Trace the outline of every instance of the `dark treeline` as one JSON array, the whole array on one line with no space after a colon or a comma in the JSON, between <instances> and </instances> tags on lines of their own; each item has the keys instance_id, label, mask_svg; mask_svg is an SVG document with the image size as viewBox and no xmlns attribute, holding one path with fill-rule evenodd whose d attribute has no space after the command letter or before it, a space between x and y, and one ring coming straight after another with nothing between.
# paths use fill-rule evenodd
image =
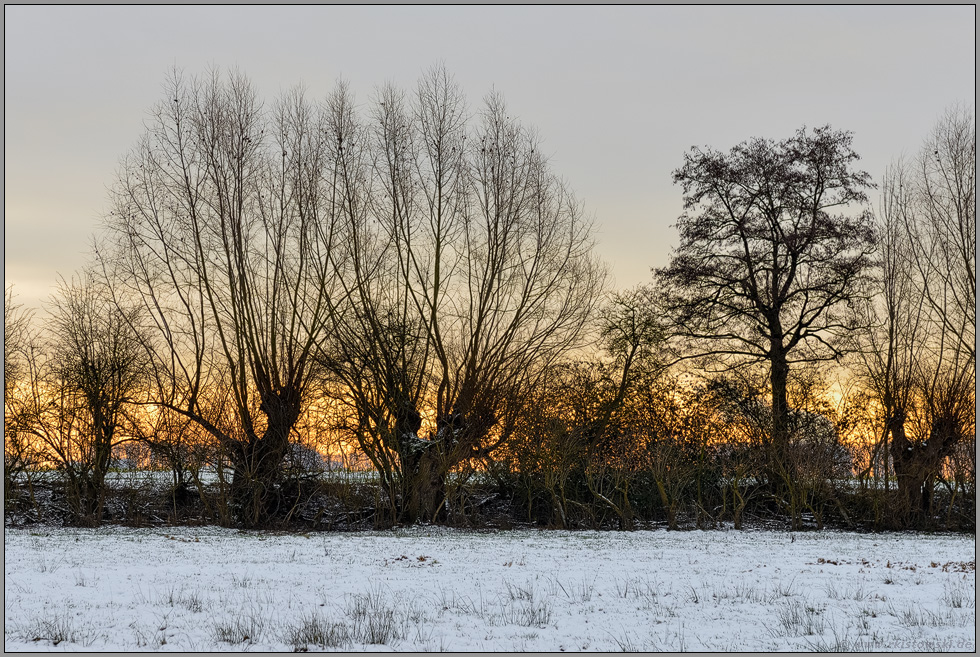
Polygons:
<instances>
[{"instance_id":1,"label":"dark treeline","mask_svg":"<svg viewBox=\"0 0 980 657\"><path fill-rule=\"evenodd\" d=\"M202 522L244 527L355 528L419 522L499 527L527 523L564 528L765 526L975 530L975 121L972 110L948 109L915 157L894 162L878 186L858 167L850 133L822 126L779 140L752 138L725 152L693 147L673 175L685 198L677 248L648 284L616 293L593 249L594 225L566 183L552 171L534 130L520 123L493 92L473 108L447 71L435 67L410 92L386 84L360 106L343 83L320 103L293 89L267 106L242 75L171 76L138 144L122 161L90 267L58 285L42 325L5 293L5 512L8 522ZM167 472L146 486L129 470Z\"/></svg>"}]
</instances>

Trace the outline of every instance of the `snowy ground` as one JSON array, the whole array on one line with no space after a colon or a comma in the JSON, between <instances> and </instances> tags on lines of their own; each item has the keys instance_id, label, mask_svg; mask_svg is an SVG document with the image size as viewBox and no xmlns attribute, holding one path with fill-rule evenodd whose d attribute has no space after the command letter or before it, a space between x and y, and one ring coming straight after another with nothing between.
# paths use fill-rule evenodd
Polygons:
<instances>
[{"instance_id":1,"label":"snowy ground","mask_svg":"<svg viewBox=\"0 0 980 657\"><path fill-rule=\"evenodd\" d=\"M5 650L236 650L281 651L330 648L345 650L615 651L620 650L828 650L973 651L975 647L975 537L889 534L738 532L601 532L522 531L485 533L426 528L354 534L269 534L210 528L5 530Z\"/></svg>"}]
</instances>

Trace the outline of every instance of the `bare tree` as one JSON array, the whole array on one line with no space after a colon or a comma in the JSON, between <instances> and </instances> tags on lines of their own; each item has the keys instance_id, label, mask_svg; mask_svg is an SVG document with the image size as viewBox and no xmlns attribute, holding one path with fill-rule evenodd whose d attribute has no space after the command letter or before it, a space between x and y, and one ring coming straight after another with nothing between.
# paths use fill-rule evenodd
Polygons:
<instances>
[{"instance_id":1,"label":"bare tree","mask_svg":"<svg viewBox=\"0 0 980 657\"><path fill-rule=\"evenodd\" d=\"M878 467L887 473L890 468L888 436L904 436L906 420L912 404L917 361L921 347L921 335L924 331L924 299L916 291L910 267L912 252L904 214L912 208L911 188L906 179L908 168L899 162L887 169L882 187L880 208L876 218L880 245L880 287L878 297L869 305L872 330L868 335L868 348L862 351L862 360L873 392L881 402L884 420L882 438L869 467Z\"/></svg>"},{"instance_id":2,"label":"bare tree","mask_svg":"<svg viewBox=\"0 0 980 657\"><path fill-rule=\"evenodd\" d=\"M5 289L4 327L4 500L9 503L14 497L18 477L36 462L36 452L25 423L28 419L26 402L31 383L30 378L31 373L29 358L31 346L36 340L31 325L33 312L16 303L13 287L8 285Z\"/></svg>"},{"instance_id":3,"label":"bare tree","mask_svg":"<svg viewBox=\"0 0 980 657\"><path fill-rule=\"evenodd\" d=\"M123 430L126 406L134 402L143 389L145 370L143 352L132 328L136 321L136 309L122 310L114 304L105 287L90 271L70 280L61 279L50 306L51 314L43 346L39 343L29 351L27 363L31 371L29 391L25 394L28 418L25 427L43 446L46 458L52 461L64 478L74 521L89 524L101 523L106 490L106 477L112 461L114 448L128 439Z\"/></svg>"},{"instance_id":4,"label":"bare tree","mask_svg":"<svg viewBox=\"0 0 980 657\"><path fill-rule=\"evenodd\" d=\"M468 460L483 458L509 439L526 394L550 364L574 347L599 296L604 271L591 254L591 225L564 183L551 173L534 134L508 115L500 96L488 96L474 126L460 89L445 70L437 67L423 77L413 97L390 86L380 89L369 121L358 122L349 93L340 87L331 102L339 175L337 197L344 199L343 213L352 228L348 259L354 273L348 278L350 303L334 331L338 351L330 364L351 402L351 431L389 482L393 496L402 499L397 513L404 519L445 517L445 484L449 471Z\"/></svg>"},{"instance_id":5,"label":"bare tree","mask_svg":"<svg viewBox=\"0 0 980 657\"><path fill-rule=\"evenodd\" d=\"M662 348L665 332L654 294L649 287L640 286L614 295L601 310L599 319L600 339L607 354L612 357L612 362L597 364L593 372L602 374L598 380L608 382L608 394L601 394L602 385L595 385L589 411L583 414L572 434L583 446L586 468L584 480L591 495L617 515L621 528L632 528L634 520L629 495L629 487L642 459L640 455L645 444L640 431L626 427L631 421L623 418L624 407L629 405L631 393L641 384L646 387L645 393L659 385L657 377L663 370L658 349ZM659 456L669 459L664 449Z\"/></svg>"},{"instance_id":6,"label":"bare tree","mask_svg":"<svg viewBox=\"0 0 980 657\"><path fill-rule=\"evenodd\" d=\"M725 369L760 362L768 364L772 407L771 441L778 456L789 443L790 417L787 388L793 364L838 359L844 350L840 338L854 328L848 309L864 290L874 248L870 214L861 207L867 200L865 190L872 185L868 174L852 168L859 156L851 149L852 135L826 126L810 131L801 128L793 137L780 141L753 139L734 147L728 154L695 148L685 155L685 164L674 173L674 180L683 186L686 212L677 222L681 240L667 267L656 270L675 329L686 350L683 357L710 356ZM856 205L856 214L846 213Z\"/></svg>"},{"instance_id":7,"label":"bare tree","mask_svg":"<svg viewBox=\"0 0 980 657\"><path fill-rule=\"evenodd\" d=\"M892 458L898 480L913 514L932 511L932 500L936 479L942 475L943 464L960 443L976 435L975 389L976 373L975 353L976 335L976 152L975 117L972 110L955 107L946 111L927 138L913 166L913 205L910 211L902 213L912 256L913 276L927 311L928 330L923 336L925 359L919 361L918 384L920 396L913 423L914 434L893 442Z\"/></svg>"},{"instance_id":8,"label":"bare tree","mask_svg":"<svg viewBox=\"0 0 980 657\"><path fill-rule=\"evenodd\" d=\"M878 220L882 252L879 297L871 309L877 327L870 332L862 363L870 387L883 409L882 433L877 453L882 468L894 467L902 502L900 522L921 521L930 507L936 477L940 475L943 462L968 435L975 435L975 127L972 115L955 108L942 117L914 160L899 160L886 171Z\"/></svg>"},{"instance_id":9,"label":"bare tree","mask_svg":"<svg viewBox=\"0 0 980 657\"><path fill-rule=\"evenodd\" d=\"M333 247L338 238L329 195L328 139L321 112L298 90L287 93L269 110L264 108L251 84L240 74L213 74L188 81L175 72L167 84L165 99L153 109L144 137L123 163L115 190L115 207L108 220L110 244L102 248L103 264L121 299L139 304L149 319L141 334L152 360L155 390L153 403L183 415L214 436L234 468L233 484L239 522L252 526L267 522L275 513L278 470L288 448L290 432L304 406L317 365L311 355L327 334L334 281ZM215 414L204 401L214 387L229 391L231 415Z\"/></svg>"}]
</instances>

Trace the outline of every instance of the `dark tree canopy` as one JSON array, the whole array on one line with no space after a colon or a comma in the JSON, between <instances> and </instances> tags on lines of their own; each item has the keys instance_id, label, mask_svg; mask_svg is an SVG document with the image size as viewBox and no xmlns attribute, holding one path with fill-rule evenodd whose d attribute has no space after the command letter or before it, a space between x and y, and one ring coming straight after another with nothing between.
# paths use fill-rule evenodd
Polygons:
<instances>
[{"instance_id":1,"label":"dark tree canopy","mask_svg":"<svg viewBox=\"0 0 980 657\"><path fill-rule=\"evenodd\" d=\"M858 156L851 148L852 134L825 126L811 131L800 129L793 137L779 141L756 138L737 145L727 153L693 147L673 177L684 191L685 212L677 222L681 240L667 268L656 269L676 332L687 348L686 356L713 355L725 367L763 361L770 363L773 389L774 439L784 438L786 412L785 383L791 363L831 359L841 356L840 337L853 327L848 309L856 295L861 295L873 249L873 230L865 190L872 186L869 174L853 169ZM855 205L860 211L847 213Z\"/></svg>"}]
</instances>

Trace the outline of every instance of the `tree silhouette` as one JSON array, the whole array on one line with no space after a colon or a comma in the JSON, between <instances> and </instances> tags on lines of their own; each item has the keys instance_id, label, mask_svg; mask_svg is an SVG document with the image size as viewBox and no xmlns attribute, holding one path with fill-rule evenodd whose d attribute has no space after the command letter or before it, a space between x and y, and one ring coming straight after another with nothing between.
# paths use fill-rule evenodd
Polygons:
<instances>
[{"instance_id":1,"label":"tree silhouette","mask_svg":"<svg viewBox=\"0 0 980 657\"><path fill-rule=\"evenodd\" d=\"M855 327L849 308L865 291L874 243L870 214L864 207L871 182L868 173L852 169L858 157L851 147L852 135L826 126L810 131L801 128L793 137L779 141L755 138L737 145L727 153L693 147L673 177L683 187L685 212L677 222L681 238L668 266L656 270L676 338L684 345L684 358L710 356L713 365L728 368L761 362L768 365L773 409L770 439L776 455L786 448L790 429L787 384L793 363L837 359L845 348L840 339ZM854 206L856 214L846 214Z\"/></svg>"}]
</instances>

